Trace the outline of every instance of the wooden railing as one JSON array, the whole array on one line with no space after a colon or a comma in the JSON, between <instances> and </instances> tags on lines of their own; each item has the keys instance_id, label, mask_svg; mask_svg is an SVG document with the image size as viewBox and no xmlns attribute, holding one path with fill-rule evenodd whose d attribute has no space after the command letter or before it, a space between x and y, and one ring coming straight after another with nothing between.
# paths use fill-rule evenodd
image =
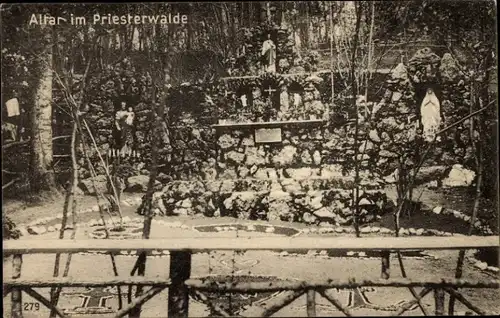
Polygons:
<instances>
[{"instance_id":1,"label":"wooden railing","mask_svg":"<svg viewBox=\"0 0 500 318\"><path fill-rule=\"evenodd\" d=\"M381 287L424 287L420 293L411 292L416 297L399 308L395 315L400 315L418 304L425 315L429 314L420 302L423 297L433 291L435 302L435 315L444 315L444 305L445 293L450 294L467 307L478 314L489 314L471 303L456 288L500 288L499 280L471 281L463 279L445 279L427 280L400 278L389 278L385 271L389 254L406 250L456 250L499 247L498 237L451 237L443 238L429 237L342 238L336 237L299 237L249 238L243 237L230 239L226 238L155 239L145 240L10 240L4 242L4 256L12 255L13 273L11 278L4 277L4 297L11 293L11 317L22 317L22 292L26 293L62 317L68 317L63 311L32 288L62 287L139 285L152 287L116 313L116 317L123 317L169 287L168 304L168 317L188 317L189 296L194 294L196 298L204 302L216 313L221 316L230 316L221 306L211 304L203 291L240 293L255 292L288 291L278 302L267 304L260 312L260 316L270 316L306 293L307 304L306 308L308 316L316 316L316 293L321 295L348 317L353 313L336 299L330 289L334 288ZM382 279L370 280L359 278L348 278L343 280L323 279L303 281L257 282L224 282L207 279L191 279L191 257L194 252L208 252L214 250L233 250L237 251L260 250L325 250L348 251L380 251L386 260L382 257ZM115 277L108 279L101 279L66 277L54 277L27 280L21 277L21 271L23 254L54 253L74 253L94 251L116 253L124 251L150 252L160 250L170 250L170 265L169 278L133 277Z\"/></svg>"}]
</instances>

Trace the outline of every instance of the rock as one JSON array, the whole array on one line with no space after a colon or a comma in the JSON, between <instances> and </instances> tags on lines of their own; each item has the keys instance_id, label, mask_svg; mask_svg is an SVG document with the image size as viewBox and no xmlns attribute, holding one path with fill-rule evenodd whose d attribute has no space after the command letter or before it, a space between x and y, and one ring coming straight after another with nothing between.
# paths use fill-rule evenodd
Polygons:
<instances>
[{"instance_id":1,"label":"rock","mask_svg":"<svg viewBox=\"0 0 500 318\"><path fill-rule=\"evenodd\" d=\"M439 184L438 186L438 181L434 180L429 182L423 185L425 186L425 187L429 189L434 189L438 188Z\"/></svg>"},{"instance_id":2,"label":"rock","mask_svg":"<svg viewBox=\"0 0 500 318\"><path fill-rule=\"evenodd\" d=\"M408 75L407 70L404 64L402 63L400 63L392 70L391 75L391 80L396 81L401 81L399 82L405 81L408 79Z\"/></svg>"},{"instance_id":3,"label":"rock","mask_svg":"<svg viewBox=\"0 0 500 318\"><path fill-rule=\"evenodd\" d=\"M231 151L227 153L226 156L228 159L236 164L242 164L244 160L245 156L245 154L234 151Z\"/></svg>"},{"instance_id":4,"label":"rock","mask_svg":"<svg viewBox=\"0 0 500 318\"><path fill-rule=\"evenodd\" d=\"M321 172L320 174L322 178L327 179L333 179L338 178L343 176L342 173L342 167L339 165L324 165L321 170Z\"/></svg>"},{"instance_id":5,"label":"rock","mask_svg":"<svg viewBox=\"0 0 500 318\"><path fill-rule=\"evenodd\" d=\"M47 231L50 232L55 232L55 228L53 226L49 226L48 228L47 226Z\"/></svg>"},{"instance_id":6,"label":"rock","mask_svg":"<svg viewBox=\"0 0 500 318\"><path fill-rule=\"evenodd\" d=\"M312 170L311 168L303 167L305 168L290 169L286 169L286 171L290 176L291 178L296 179L305 179L309 178L312 174Z\"/></svg>"},{"instance_id":7,"label":"rock","mask_svg":"<svg viewBox=\"0 0 500 318\"><path fill-rule=\"evenodd\" d=\"M254 178L259 179L268 179L268 175L266 170L262 169L259 169L253 176Z\"/></svg>"},{"instance_id":8,"label":"rock","mask_svg":"<svg viewBox=\"0 0 500 318\"><path fill-rule=\"evenodd\" d=\"M442 182L443 187L463 187L470 186L475 179L476 173L463 167L461 164L455 164L452 168L448 175Z\"/></svg>"},{"instance_id":9,"label":"rock","mask_svg":"<svg viewBox=\"0 0 500 318\"><path fill-rule=\"evenodd\" d=\"M249 231L255 231L256 229L254 225L247 225L247 226L246 230Z\"/></svg>"},{"instance_id":10,"label":"rock","mask_svg":"<svg viewBox=\"0 0 500 318\"><path fill-rule=\"evenodd\" d=\"M267 233L271 233L275 232L275 228L271 226L272 227L267 227L265 231Z\"/></svg>"},{"instance_id":11,"label":"rock","mask_svg":"<svg viewBox=\"0 0 500 318\"><path fill-rule=\"evenodd\" d=\"M417 229L415 234L418 236L422 236L424 234L425 230L422 228L418 228L420 229Z\"/></svg>"},{"instance_id":12,"label":"rock","mask_svg":"<svg viewBox=\"0 0 500 318\"><path fill-rule=\"evenodd\" d=\"M320 195L312 198L310 202L310 206L313 211L320 209L323 207L322 201L324 196ZM315 214L317 215L316 212Z\"/></svg>"},{"instance_id":13,"label":"rock","mask_svg":"<svg viewBox=\"0 0 500 318\"><path fill-rule=\"evenodd\" d=\"M308 224L312 224L316 222L316 217L310 213L309 212L305 212L302 217L303 221Z\"/></svg>"},{"instance_id":14,"label":"rock","mask_svg":"<svg viewBox=\"0 0 500 318\"><path fill-rule=\"evenodd\" d=\"M279 255L282 257L285 257L289 255L290 254L286 251L282 251Z\"/></svg>"},{"instance_id":15,"label":"rock","mask_svg":"<svg viewBox=\"0 0 500 318\"><path fill-rule=\"evenodd\" d=\"M442 79L449 82L453 82L457 80L460 74L460 71L455 60L450 53L445 53L441 59L441 61L439 69L441 76Z\"/></svg>"},{"instance_id":16,"label":"rock","mask_svg":"<svg viewBox=\"0 0 500 318\"><path fill-rule=\"evenodd\" d=\"M360 151L358 152L364 153L364 152L372 150L374 148L374 144L368 140L364 141L366 142L361 143L358 150ZM364 158L368 158L370 157L366 157Z\"/></svg>"},{"instance_id":17,"label":"rock","mask_svg":"<svg viewBox=\"0 0 500 318\"><path fill-rule=\"evenodd\" d=\"M362 205L373 205L374 203L369 200L365 198L362 198L359 202L360 207Z\"/></svg>"},{"instance_id":18,"label":"rock","mask_svg":"<svg viewBox=\"0 0 500 318\"><path fill-rule=\"evenodd\" d=\"M380 231L381 234L390 234L392 231L390 229L386 228L381 228Z\"/></svg>"},{"instance_id":19,"label":"rock","mask_svg":"<svg viewBox=\"0 0 500 318\"><path fill-rule=\"evenodd\" d=\"M266 161L265 160L265 154L259 153L258 149L255 147L248 147L246 151L247 158L246 159L246 164L247 166L260 165L264 165Z\"/></svg>"},{"instance_id":20,"label":"rock","mask_svg":"<svg viewBox=\"0 0 500 318\"><path fill-rule=\"evenodd\" d=\"M373 227L372 228L372 233L378 233L380 230L380 228L375 226Z\"/></svg>"},{"instance_id":21,"label":"rock","mask_svg":"<svg viewBox=\"0 0 500 318\"><path fill-rule=\"evenodd\" d=\"M221 136L220 136L218 140L218 144L221 149L227 149L236 146L238 142L235 138L231 137L229 134L225 134Z\"/></svg>"},{"instance_id":22,"label":"rock","mask_svg":"<svg viewBox=\"0 0 500 318\"><path fill-rule=\"evenodd\" d=\"M47 232L46 228L43 226L36 226L32 227L28 227L27 229L27 232L32 235L39 235L43 234Z\"/></svg>"},{"instance_id":23,"label":"rock","mask_svg":"<svg viewBox=\"0 0 500 318\"><path fill-rule=\"evenodd\" d=\"M243 146L247 146L251 147L255 145L254 139L252 138L246 137L242 139L241 144Z\"/></svg>"},{"instance_id":24,"label":"rock","mask_svg":"<svg viewBox=\"0 0 500 318\"><path fill-rule=\"evenodd\" d=\"M342 227L336 227L335 230L336 233L343 233L344 232L344 228Z\"/></svg>"},{"instance_id":25,"label":"rock","mask_svg":"<svg viewBox=\"0 0 500 318\"><path fill-rule=\"evenodd\" d=\"M183 208L187 208L187 209L192 207L192 202L190 198L186 198L188 199L183 200L180 206Z\"/></svg>"},{"instance_id":26,"label":"rock","mask_svg":"<svg viewBox=\"0 0 500 318\"><path fill-rule=\"evenodd\" d=\"M237 173L240 178L245 178L249 176L250 172L250 171L247 167L243 166L239 166L241 167L238 167L238 169Z\"/></svg>"},{"instance_id":27,"label":"rock","mask_svg":"<svg viewBox=\"0 0 500 318\"><path fill-rule=\"evenodd\" d=\"M283 148L277 155L272 158L272 162L275 163L285 166L289 165L293 163L294 156L296 155L297 149L295 146L288 145L284 147Z\"/></svg>"},{"instance_id":28,"label":"rock","mask_svg":"<svg viewBox=\"0 0 500 318\"><path fill-rule=\"evenodd\" d=\"M318 210L313 212L313 215L317 217L322 218L335 219L336 215L337 214L335 214L327 208L325 207L323 207Z\"/></svg>"},{"instance_id":29,"label":"rock","mask_svg":"<svg viewBox=\"0 0 500 318\"><path fill-rule=\"evenodd\" d=\"M309 154L308 150L304 150L302 154L301 155L301 160L304 164L308 165L312 163L312 159L310 153Z\"/></svg>"},{"instance_id":30,"label":"rock","mask_svg":"<svg viewBox=\"0 0 500 318\"><path fill-rule=\"evenodd\" d=\"M381 142L381 140L379 136L377 131L374 129L369 132L369 136L370 140L374 142L379 143Z\"/></svg>"},{"instance_id":31,"label":"rock","mask_svg":"<svg viewBox=\"0 0 500 318\"><path fill-rule=\"evenodd\" d=\"M371 233L371 227L367 226L368 227L364 227L360 229L360 232L365 234L370 233Z\"/></svg>"},{"instance_id":32,"label":"rock","mask_svg":"<svg viewBox=\"0 0 500 318\"><path fill-rule=\"evenodd\" d=\"M391 99L392 102L398 102L401 98L403 96L402 93L396 91L396 92L393 93Z\"/></svg>"},{"instance_id":33,"label":"rock","mask_svg":"<svg viewBox=\"0 0 500 318\"><path fill-rule=\"evenodd\" d=\"M436 214L441 214L443 211L443 207L441 206L437 206L433 208L432 212Z\"/></svg>"},{"instance_id":34,"label":"rock","mask_svg":"<svg viewBox=\"0 0 500 318\"><path fill-rule=\"evenodd\" d=\"M288 192L294 193L295 192L300 192L302 189L299 182L297 180L289 178L288 178L281 180L281 184L284 190Z\"/></svg>"},{"instance_id":35,"label":"rock","mask_svg":"<svg viewBox=\"0 0 500 318\"><path fill-rule=\"evenodd\" d=\"M409 234L414 235L416 235L417 232L416 231L414 228L409 228L408 230Z\"/></svg>"},{"instance_id":36,"label":"rock","mask_svg":"<svg viewBox=\"0 0 500 318\"><path fill-rule=\"evenodd\" d=\"M127 187L126 191L133 192L146 192L147 190L148 185L149 181L149 176L145 175L140 175L138 176L134 176L130 177L127 179L128 183L128 187ZM161 183L157 180L155 180L155 186L161 186Z\"/></svg>"},{"instance_id":37,"label":"rock","mask_svg":"<svg viewBox=\"0 0 500 318\"><path fill-rule=\"evenodd\" d=\"M484 262L480 261L476 261L478 262L475 262L474 266L479 269L484 270L486 270L488 268L488 264Z\"/></svg>"},{"instance_id":38,"label":"rock","mask_svg":"<svg viewBox=\"0 0 500 318\"><path fill-rule=\"evenodd\" d=\"M489 271L494 273L498 273L499 272L499 268L497 267L492 266L488 266L487 269Z\"/></svg>"},{"instance_id":39,"label":"rock","mask_svg":"<svg viewBox=\"0 0 500 318\"><path fill-rule=\"evenodd\" d=\"M313 154L313 160L314 164L319 165L321 164L322 158L321 154L317 149Z\"/></svg>"},{"instance_id":40,"label":"rock","mask_svg":"<svg viewBox=\"0 0 500 318\"><path fill-rule=\"evenodd\" d=\"M98 175L98 176L85 179L80 182L79 186L84 193L88 195L96 195L96 189L97 190L98 193L107 193L107 179L105 175ZM94 184L96 188L95 190L94 188Z\"/></svg>"}]
</instances>

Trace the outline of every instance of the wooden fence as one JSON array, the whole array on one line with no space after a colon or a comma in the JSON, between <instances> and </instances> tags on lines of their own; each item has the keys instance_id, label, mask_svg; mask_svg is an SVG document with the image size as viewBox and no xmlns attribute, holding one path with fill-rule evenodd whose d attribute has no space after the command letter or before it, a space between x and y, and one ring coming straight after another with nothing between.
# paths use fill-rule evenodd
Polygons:
<instances>
[{"instance_id":1,"label":"wooden fence","mask_svg":"<svg viewBox=\"0 0 500 318\"><path fill-rule=\"evenodd\" d=\"M386 271L390 254L406 250L455 250L499 247L498 236L480 237L452 237L441 238L429 237L344 238L332 237L284 237L266 238L246 237L229 239L225 238L209 238L130 240L10 240L4 242L4 256L12 256L13 274L11 278L4 277L3 296L11 295L11 317L22 317L22 292L26 293L62 317L68 317L63 311L32 288L96 286L152 286L116 313L115 317L123 317L169 287L168 304L168 317L188 317L189 297L193 295L204 303L219 316L231 316L222 308L212 303L203 292L232 292L236 293L286 291L285 295L279 301L267 304L260 313L261 316L270 316L305 294L307 301L307 316L316 317L316 293L321 295L347 316L352 316L352 312L338 301L331 292L332 288L381 287L402 287L406 288L423 287L420 293L412 292L415 298L399 307L395 315L401 315L417 304L425 315L429 314L420 301L426 295L433 291L435 303L435 315L443 315L445 308L445 292L453 296L471 310L480 315L488 314L465 298L456 288L500 288L499 280L470 281L463 279L443 279L429 280L398 278L389 278ZM208 252L214 250L233 250L237 251L260 250L325 250L348 251L382 251L382 279L370 280L359 277L336 280L323 278L319 280L267 282L238 282L216 281L212 279L191 279L191 257L194 252ZM169 278L159 277L154 279L143 277L113 277L109 279L102 279L67 277L53 277L27 280L21 277L22 262L23 254L54 253L74 253L94 251L117 253L124 251L149 252L161 250L170 250L170 263Z\"/></svg>"}]
</instances>

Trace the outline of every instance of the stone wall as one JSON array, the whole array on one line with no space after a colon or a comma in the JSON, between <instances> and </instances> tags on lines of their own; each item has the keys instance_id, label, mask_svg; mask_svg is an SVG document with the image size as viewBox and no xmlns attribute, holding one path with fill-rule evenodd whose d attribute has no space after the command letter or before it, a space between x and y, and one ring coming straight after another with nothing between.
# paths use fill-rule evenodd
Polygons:
<instances>
[{"instance_id":1,"label":"stone wall","mask_svg":"<svg viewBox=\"0 0 500 318\"><path fill-rule=\"evenodd\" d=\"M359 107L367 111L359 114L358 157L355 158L354 118L345 118L328 112L323 75L300 76L282 81L285 77L266 75L251 83L241 81L227 85L220 85L205 91L188 83L181 85L186 96L199 95L189 104L168 105L160 155L160 181L164 188L154 196L158 214L201 214L209 216L226 215L254 219L278 219L292 221L317 222L325 221L340 224L349 224L352 220L353 200L351 191L354 187L353 172L355 161L359 161L362 193L360 200L362 216L367 220L387 211L390 204L381 189L388 181L385 177L398 167L398 159L403 155L410 161L416 149L419 134L418 119L419 86L432 83L442 88L441 101L445 124L452 122L468 105L466 101L460 102L460 96L466 97L465 84L456 73L448 55L441 58L427 50L418 53L408 66L398 64L384 85L385 93L381 101L371 102L358 98ZM288 118L270 118L278 121L295 120L299 123L277 124L281 131L281 142L268 144L256 144L254 136L256 125L233 126L229 123L265 122L264 118L244 117L255 115L251 110L245 112L237 108L237 95L227 94L227 90L238 91L239 86L262 84L271 80L286 86L299 81L303 87L302 106L322 103L324 113L315 115L314 107L290 108ZM148 175L151 113L150 107L142 98L136 107L138 149L142 157L129 160L135 174ZM101 110L97 106L90 111L89 120L103 150L109 149L114 109L104 102ZM443 137L427 164L452 164L460 161L457 156L463 154L455 149L448 149L459 129ZM253 101L266 103L265 97ZM306 122L310 118L317 119L315 123Z\"/></svg>"}]
</instances>

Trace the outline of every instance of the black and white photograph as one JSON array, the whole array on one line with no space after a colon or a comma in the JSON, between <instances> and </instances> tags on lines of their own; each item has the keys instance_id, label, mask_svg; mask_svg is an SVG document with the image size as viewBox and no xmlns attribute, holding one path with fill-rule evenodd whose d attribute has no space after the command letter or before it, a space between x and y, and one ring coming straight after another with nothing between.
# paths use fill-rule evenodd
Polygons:
<instances>
[{"instance_id":1,"label":"black and white photograph","mask_svg":"<svg viewBox=\"0 0 500 318\"><path fill-rule=\"evenodd\" d=\"M478 316L500 314L498 146L498 60L497 5L495 0L396 0L390 1L309 1L2 3L0 7L1 77L3 283L3 318L200 317Z\"/></svg>"}]
</instances>

